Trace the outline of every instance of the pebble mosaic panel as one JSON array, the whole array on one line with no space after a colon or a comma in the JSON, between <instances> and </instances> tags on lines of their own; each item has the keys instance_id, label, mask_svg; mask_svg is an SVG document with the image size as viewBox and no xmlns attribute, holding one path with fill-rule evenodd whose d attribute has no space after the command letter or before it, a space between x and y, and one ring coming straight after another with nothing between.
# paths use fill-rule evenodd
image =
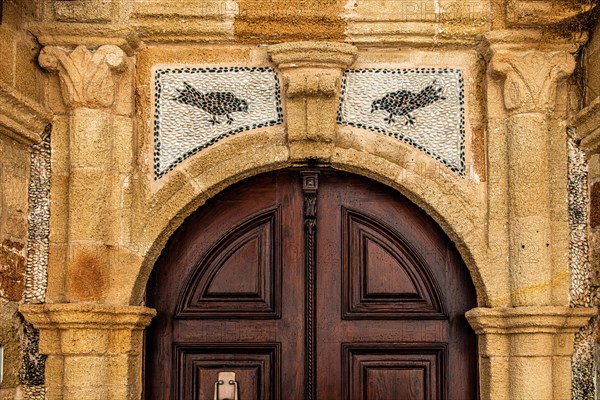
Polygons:
<instances>
[{"instance_id":1,"label":"pebble mosaic panel","mask_svg":"<svg viewBox=\"0 0 600 400\"><path fill-rule=\"evenodd\" d=\"M272 67L219 67L209 68L178 67L155 69L154 124L154 174L156 180L185 159L223 138L239 132L283 123L279 80Z\"/></svg>"},{"instance_id":2,"label":"pebble mosaic panel","mask_svg":"<svg viewBox=\"0 0 600 400\"><path fill-rule=\"evenodd\" d=\"M29 210L28 215L28 227L27 260L25 280L24 303L44 303L47 288L48 252L50 215L51 141L50 127L48 127L42 135L41 143L32 146L30 161L30 179L28 191ZM39 353L39 333L30 323L25 323L22 336L23 354L20 376L24 391L24 399L29 400L45 400L45 388L44 384L45 364L46 357Z\"/></svg>"},{"instance_id":3,"label":"pebble mosaic panel","mask_svg":"<svg viewBox=\"0 0 600 400\"><path fill-rule=\"evenodd\" d=\"M417 68L415 69L354 69L346 70L343 77L341 95L337 119L337 123L383 133L403 141L432 156L462 176L465 172L464 144L465 140L464 115L464 80L460 69L440 68Z\"/></svg>"},{"instance_id":4,"label":"pebble mosaic panel","mask_svg":"<svg viewBox=\"0 0 600 400\"><path fill-rule=\"evenodd\" d=\"M583 151L576 146L571 131L567 142L568 150L568 194L570 241L569 261L571 270L570 307L589 307L595 304L595 294L591 284L591 267L588 256L589 250L587 239L588 199L587 165ZM576 400L595 399L594 358L594 332L595 318L592 321L575 334L572 362L572 398Z\"/></svg>"}]
</instances>

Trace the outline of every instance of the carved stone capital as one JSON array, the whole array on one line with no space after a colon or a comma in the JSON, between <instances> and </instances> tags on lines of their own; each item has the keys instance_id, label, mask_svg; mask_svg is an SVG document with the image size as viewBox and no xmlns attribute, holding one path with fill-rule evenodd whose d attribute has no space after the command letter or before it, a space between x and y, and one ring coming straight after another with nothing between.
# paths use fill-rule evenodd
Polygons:
<instances>
[{"instance_id":1,"label":"carved stone capital","mask_svg":"<svg viewBox=\"0 0 600 400\"><path fill-rule=\"evenodd\" d=\"M568 77L573 71L575 66L575 60L569 53L562 51L553 51L545 52L533 50L531 51L499 51L493 55L491 64L493 73L503 81L503 91L505 106L508 111L515 114L532 112L545 113L549 112L554 108L556 88L561 79Z\"/></svg>"},{"instance_id":2,"label":"carved stone capital","mask_svg":"<svg viewBox=\"0 0 600 400\"><path fill-rule=\"evenodd\" d=\"M110 108L114 104L116 89L115 75L124 71L127 65L126 56L122 49L114 45L103 45L93 52L83 46L79 46L72 52L59 47L49 46L43 48L38 58L40 66L50 71L58 72L61 84L62 95L65 103L69 108Z\"/></svg>"}]
</instances>

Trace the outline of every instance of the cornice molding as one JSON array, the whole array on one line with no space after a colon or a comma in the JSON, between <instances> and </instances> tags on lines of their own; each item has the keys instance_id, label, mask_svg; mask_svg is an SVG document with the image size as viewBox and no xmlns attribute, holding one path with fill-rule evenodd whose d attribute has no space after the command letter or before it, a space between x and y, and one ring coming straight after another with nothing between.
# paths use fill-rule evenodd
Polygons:
<instances>
[{"instance_id":1,"label":"cornice molding","mask_svg":"<svg viewBox=\"0 0 600 400\"><path fill-rule=\"evenodd\" d=\"M106 330L126 329L139 330L145 328L156 314L154 309L141 306L115 306L74 303L56 303L54 304L24 304L19 307L19 312L23 314L28 322L32 323L36 329L47 330L83 329Z\"/></svg>"},{"instance_id":2,"label":"cornice molding","mask_svg":"<svg viewBox=\"0 0 600 400\"><path fill-rule=\"evenodd\" d=\"M558 35L551 31L546 31L542 29L500 29L486 32L483 36L486 46L494 51L525 51L534 49L538 51L561 51L574 53L587 42L589 35L587 31L577 32L573 32L567 35Z\"/></svg>"},{"instance_id":3,"label":"cornice molding","mask_svg":"<svg viewBox=\"0 0 600 400\"><path fill-rule=\"evenodd\" d=\"M557 50L575 51L588 40L588 32L574 32L561 36L550 30L521 28L487 31L486 23L476 22L472 25L465 23L461 24L434 22L378 21L348 20L346 31L346 43L363 46L374 45L381 47L402 45L413 48L470 48L492 43L503 44L508 47L535 48L551 47ZM74 47L82 45L92 48L107 44L119 46L128 56L132 56L145 45L158 44L225 44L246 39L242 37L236 37L231 20L204 19L191 21L184 26L159 24L159 20L151 24L138 25L49 22L29 23L27 28L43 46L55 46Z\"/></svg>"},{"instance_id":4,"label":"cornice molding","mask_svg":"<svg viewBox=\"0 0 600 400\"><path fill-rule=\"evenodd\" d=\"M580 141L580 145L588 157L592 155L600 152L600 97L598 97L592 101L591 104L583 109L569 121L569 125L575 129L575 136Z\"/></svg>"},{"instance_id":5,"label":"cornice molding","mask_svg":"<svg viewBox=\"0 0 600 400\"><path fill-rule=\"evenodd\" d=\"M507 25L516 27L525 26L535 26L560 24L589 12L596 6L585 1L578 1L534 0L507 0L505 7Z\"/></svg>"},{"instance_id":6,"label":"cornice molding","mask_svg":"<svg viewBox=\"0 0 600 400\"><path fill-rule=\"evenodd\" d=\"M598 312L596 308L574 308L555 306L529 306L527 307L501 308L475 308L467 312L465 316L477 334L501 334L505 335L527 333L575 333L590 320Z\"/></svg>"},{"instance_id":7,"label":"cornice molding","mask_svg":"<svg viewBox=\"0 0 600 400\"><path fill-rule=\"evenodd\" d=\"M29 145L41 142L41 134L45 128L52 120L52 113L42 105L30 99L22 94L12 87L0 82L0 109L0 133L13 139L23 144Z\"/></svg>"},{"instance_id":8,"label":"cornice molding","mask_svg":"<svg viewBox=\"0 0 600 400\"><path fill-rule=\"evenodd\" d=\"M268 52L272 60L280 69L291 68L306 67L313 68L318 67L341 68L346 68L352 64L356 58L357 54L357 48L349 44L336 42L323 42L307 41L305 42L291 42L272 45L268 47Z\"/></svg>"},{"instance_id":9,"label":"cornice molding","mask_svg":"<svg viewBox=\"0 0 600 400\"><path fill-rule=\"evenodd\" d=\"M119 47L128 56L132 56L141 48L142 43L135 29L129 25L119 24L66 23L58 22L40 22L27 24L27 30L34 35L42 46L50 46L73 47L83 46L93 48L99 47L105 45L113 45Z\"/></svg>"}]
</instances>

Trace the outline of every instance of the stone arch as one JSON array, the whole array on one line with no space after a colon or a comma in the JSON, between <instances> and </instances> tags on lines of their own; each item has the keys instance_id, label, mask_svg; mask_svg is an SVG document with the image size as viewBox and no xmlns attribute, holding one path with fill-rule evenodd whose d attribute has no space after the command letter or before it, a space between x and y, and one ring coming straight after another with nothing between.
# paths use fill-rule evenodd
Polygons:
<instances>
[{"instance_id":1,"label":"stone arch","mask_svg":"<svg viewBox=\"0 0 600 400\"><path fill-rule=\"evenodd\" d=\"M317 160L334 168L368 177L396 189L428 213L455 243L468 268L476 288L479 306L489 306L491 297L502 298L498 294L507 278L494 274L494 282L489 281L488 247L485 241L485 214L475 183L448 171L426 177L423 171L414 170L397 158L397 154L409 156L416 162L423 162L431 165L438 163L395 139L358 129L345 129L337 135L336 141L328 150L329 158L323 159L322 150L313 145L307 149L317 149L314 155L309 151L305 152L303 159L292 159L284 130L276 127L239 134L221 141L184 162L168 175L149 199L139 220L146 221L138 227L139 241L143 245L140 269L131 277L132 287L129 303L141 304L146 283L155 262L168 239L186 217L203 204L208 199L228 186L245 178L261 173ZM408 180L409 174L415 178Z\"/></svg>"}]
</instances>

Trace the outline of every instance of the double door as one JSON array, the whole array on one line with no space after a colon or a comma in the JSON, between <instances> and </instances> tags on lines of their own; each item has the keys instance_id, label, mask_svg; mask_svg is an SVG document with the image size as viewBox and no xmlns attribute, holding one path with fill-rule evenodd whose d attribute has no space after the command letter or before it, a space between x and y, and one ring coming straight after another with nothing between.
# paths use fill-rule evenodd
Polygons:
<instances>
[{"instance_id":1,"label":"double door","mask_svg":"<svg viewBox=\"0 0 600 400\"><path fill-rule=\"evenodd\" d=\"M219 372L235 373L235 387L239 400L264 399L361 399L378 400L423 399L468 399L477 398L476 339L463 314L475 305L474 289L466 269L452 242L424 212L391 188L352 174L325 170L288 170L260 175L231 186L193 213L169 240L154 269L147 288L147 305L159 311L146 336L145 399L211 399L230 382L219 385Z\"/></svg>"}]
</instances>

